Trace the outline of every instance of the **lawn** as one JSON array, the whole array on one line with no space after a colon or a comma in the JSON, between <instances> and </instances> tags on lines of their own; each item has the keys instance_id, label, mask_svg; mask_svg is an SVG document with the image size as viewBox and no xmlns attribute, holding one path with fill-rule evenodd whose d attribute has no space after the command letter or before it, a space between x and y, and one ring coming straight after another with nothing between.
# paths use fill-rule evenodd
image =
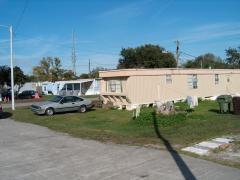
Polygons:
<instances>
[{"instance_id":1,"label":"lawn","mask_svg":"<svg viewBox=\"0 0 240 180\"><path fill-rule=\"evenodd\" d=\"M13 114L13 120L36 124L47 127L54 130L67 133L76 137L80 137L110 142L131 144L144 145L153 144L162 145L161 140L157 138L153 124L147 125L146 126L132 119L132 112L123 110L98 109L94 109L86 113L73 113L57 114L51 117L45 116L40 116L33 114L28 108L18 108ZM218 137L223 135L240 134L240 116L229 114L217 114L218 106L217 102L203 101L199 105L193 112L187 112L185 120L184 120L175 124L172 124L166 127L160 126L158 128L162 136L178 149L187 145L195 143L200 141L209 139L214 137ZM179 103L176 105L183 108L187 106L183 103Z\"/></svg>"}]
</instances>

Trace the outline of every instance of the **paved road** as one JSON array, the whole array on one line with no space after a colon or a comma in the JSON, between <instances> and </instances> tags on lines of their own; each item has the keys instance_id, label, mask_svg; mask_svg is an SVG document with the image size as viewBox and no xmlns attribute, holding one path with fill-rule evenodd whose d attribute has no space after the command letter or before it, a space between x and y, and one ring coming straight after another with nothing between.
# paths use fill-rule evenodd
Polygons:
<instances>
[{"instance_id":1,"label":"paved road","mask_svg":"<svg viewBox=\"0 0 240 180\"><path fill-rule=\"evenodd\" d=\"M107 180L123 180L150 179L155 180L164 179L204 179L229 180L240 179L240 170L224 166L210 162L185 156L170 155L167 151L162 151L132 146L108 144L104 144L99 142L71 137L65 134L55 132L43 127L14 121L9 119L0 119L0 179L6 180L21 179L27 180L46 179L68 180L72 179ZM173 161L173 156L177 162Z\"/></svg>"}]
</instances>

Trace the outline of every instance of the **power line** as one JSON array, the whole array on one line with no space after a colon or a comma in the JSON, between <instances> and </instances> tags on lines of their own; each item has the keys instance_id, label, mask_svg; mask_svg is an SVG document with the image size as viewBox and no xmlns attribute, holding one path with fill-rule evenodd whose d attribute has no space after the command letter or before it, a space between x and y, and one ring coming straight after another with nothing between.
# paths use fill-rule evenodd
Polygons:
<instances>
[{"instance_id":1,"label":"power line","mask_svg":"<svg viewBox=\"0 0 240 180\"><path fill-rule=\"evenodd\" d=\"M22 12L17 21L15 28L15 33L14 31L15 37L17 32L17 31L22 21L22 19L25 13L28 6L28 4L29 0L25 0L24 8L23 8Z\"/></svg>"},{"instance_id":2,"label":"power line","mask_svg":"<svg viewBox=\"0 0 240 180\"><path fill-rule=\"evenodd\" d=\"M194 58L198 58L195 56L190 54L183 51L181 51L181 53Z\"/></svg>"}]
</instances>

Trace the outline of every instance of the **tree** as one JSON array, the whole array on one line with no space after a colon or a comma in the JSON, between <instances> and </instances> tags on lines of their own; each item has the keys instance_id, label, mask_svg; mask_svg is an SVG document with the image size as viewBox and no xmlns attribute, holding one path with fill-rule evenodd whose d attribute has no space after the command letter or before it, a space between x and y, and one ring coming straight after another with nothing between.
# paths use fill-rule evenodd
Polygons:
<instances>
[{"instance_id":1,"label":"tree","mask_svg":"<svg viewBox=\"0 0 240 180\"><path fill-rule=\"evenodd\" d=\"M81 79L88 79L89 78L89 74L85 73L83 73L78 77Z\"/></svg>"},{"instance_id":2,"label":"tree","mask_svg":"<svg viewBox=\"0 0 240 180\"><path fill-rule=\"evenodd\" d=\"M73 80L77 79L77 78L73 71L69 70L65 70L63 73L63 77L62 80Z\"/></svg>"},{"instance_id":3,"label":"tree","mask_svg":"<svg viewBox=\"0 0 240 180\"><path fill-rule=\"evenodd\" d=\"M45 58L44 56L40 62L39 66L37 66L33 67L33 74L39 82L40 81L52 81L52 78L50 72L51 65L52 59L51 57L50 57Z\"/></svg>"},{"instance_id":4,"label":"tree","mask_svg":"<svg viewBox=\"0 0 240 180\"><path fill-rule=\"evenodd\" d=\"M70 76L66 76L66 74L67 73L68 73L67 75L71 75L69 74L68 70L67 72L65 72L67 70L61 69L62 65L61 64L61 60L57 57L55 57L51 62L51 67L50 71L51 75L51 80L53 81L62 80L60 79L64 78L64 72L65 74L66 77L71 77ZM71 74L74 75L74 73Z\"/></svg>"},{"instance_id":5,"label":"tree","mask_svg":"<svg viewBox=\"0 0 240 180\"><path fill-rule=\"evenodd\" d=\"M79 76L80 79L97 78L99 78L99 71L103 71L108 69L101 67L97 67L95 68L89 73L84 73Z\"/></svg>"},{"instance_id":6,"label":"tree","mask_svg":"<svg viewBox=\"0 0 240 180\"><path fill-rule=\"evenodd\" d=\"M6 66L0 66L0 88L3 89L1 88L5 85L11 86L11 71L10 67ZM18 86L17 93L20 89L25 83L27 79L26 75L23 72L20 67L16 66L15 66L13 70L14 70L14 84Z\"/></svg>"},{"instance_id":7,"label":"tree","mask_svg":"<svg viewBox=\"0 0 240 180\"><path fill-rule=\"evenodd\" d=\"M16 66L14 68L14 82L16 86L17 84L17 95L18 93L25 83L26 83L27 79L26 75L24 74L20 67Z\"/></svg>"},{"instance_id":8,"label":"tree","mask_svg":"<svg viewBox=\"0 0 240 180\"><path fill-rule=\"evenodd\" d=\"M56 57L54 59L51 57L49 57L45 58L45 57L40 61L39 66L35 66L33 69L33 74L39 82L40 81L52 81L52 82L56 81L61 80L67 77L69 78L69 75L67 71L61 68L62 67L60 58ZM64 72L65 74L66 72L65 76L64 78Z\"/></svg>"},{"instance_id":9,"label":"tree","mask_svg":"<svg viewBox=\"0 0 240 180\"><path fill-rule=\"evenodd\" d=\"M3 87L4 85L8 85L10 86L11 79L10 77L11 69L7 66L0 66L0 87Z\"/></svg>"},{"instance_id":10,"label":"tree","mask_svg":"<svg viewBox=\"0 0 240 180\"><path fill-rule=\"evenodd\" d=\"M96 67L96 68L92 70L89 74L89 78L99 78L99 71L103 71L108 69L101 67Z\"/></svg>"},{"instance_id":11,"label":"tree","mask_svg":"<svg viewBox=\"0 0 240 180\"><path fill-rule=\"evenodd\" d=\"M233 68L240 68L240 46L237 48L230 48L226 50L226 53L227 59L226 59L229 64L233 66Z\"/></svg>"},{"instance_id":12,"label":"tree","mask_svg":"<svg viewBox=\"0 0 240 180\"><path fill-rule=\"evenodd\" d=\"M218 57L211 53L207 53L199 56L194 59L195 60L190 60L186 62L183 66L186 68L210 68L217 69L230 68L230 66L219 57Z\"/></svg>"},{"instance_id":13,"label":"tree","mask_svg":"<svg viewBox=\"0 0 240 180\"><path fill-rule=\"evenodd\" d=\"M119 60L118 66L117 67L118 69L123 68L165 68L176 67L177 64L173 54L169 52L165 52L165 49L157 45L147 44L142 46L134 48L126 48L128 49L123 48L120 53L121 57L122 56Z\"/></svg>"}]
</instances>

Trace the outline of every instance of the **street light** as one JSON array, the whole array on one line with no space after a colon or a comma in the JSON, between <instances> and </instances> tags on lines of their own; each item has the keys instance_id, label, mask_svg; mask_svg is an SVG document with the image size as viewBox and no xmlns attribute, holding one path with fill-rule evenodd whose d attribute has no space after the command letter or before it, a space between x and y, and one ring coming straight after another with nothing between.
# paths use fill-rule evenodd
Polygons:
<instances>
[{"instance_id":1,"label":"street light","mask_svg":"<svg viewBox=\"0 0 240 180\"><path fill-rule=\"evenodd\" d=\"M11 92L12 110L15 110L14 95L14 80L13 65L13 30L12 26L10 26L0 25L0 27L3 27L9 29L10 35L10 56L11 72Z\"/></svg>"}]
</instances>

